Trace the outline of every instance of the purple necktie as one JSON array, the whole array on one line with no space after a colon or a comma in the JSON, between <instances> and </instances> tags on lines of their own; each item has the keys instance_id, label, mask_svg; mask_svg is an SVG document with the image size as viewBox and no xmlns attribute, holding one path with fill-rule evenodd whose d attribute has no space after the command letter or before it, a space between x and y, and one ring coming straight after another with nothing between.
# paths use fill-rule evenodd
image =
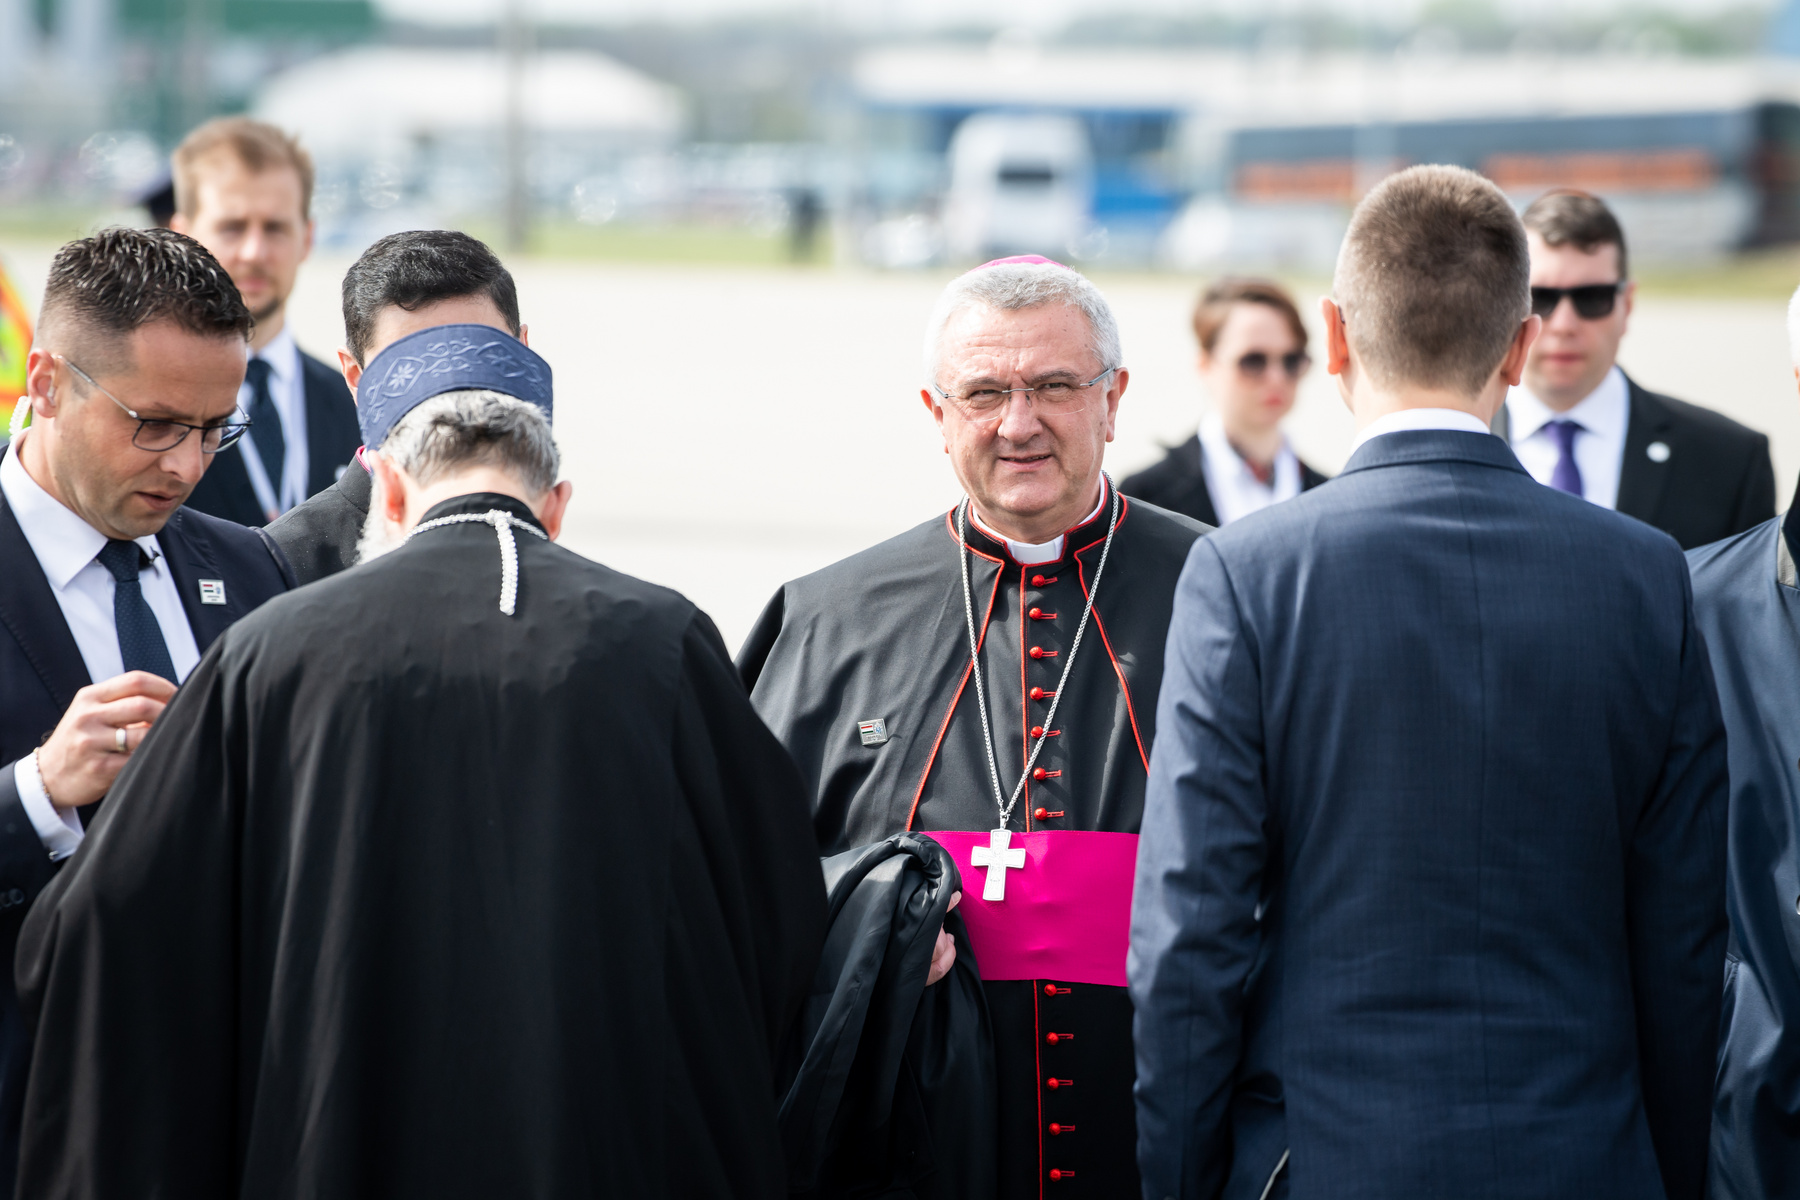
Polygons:
<instances>
[{"instance_id":1,"label":"purple necktie","mask_svg":"<svg viewBox=\"0 0 1800 1200\"><path fill-rule=\"evenodd\" d=\"M1572 452L1575 436L1585 430L1575 422L1564 420L1554 420L1546 425L1558 447L1558 458L1549 482L1550 486L1579 497L1584 495L1582 478Z\"/></svg>"}]
</instances>

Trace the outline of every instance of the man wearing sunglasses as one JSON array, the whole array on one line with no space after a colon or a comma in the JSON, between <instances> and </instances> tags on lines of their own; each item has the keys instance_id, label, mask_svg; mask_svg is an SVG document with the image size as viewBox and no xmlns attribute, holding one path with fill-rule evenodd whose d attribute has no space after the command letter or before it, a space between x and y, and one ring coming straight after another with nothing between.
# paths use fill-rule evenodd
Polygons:
<instances>
[{"instance_id":1,"label":"man wearing sunglasses","mask_svg":"<svg viewBox=\"0 0 1800 1200\"><path fill-rule=\"evenodd\" d=\"M113 229L63 247L52 264L26 376L33 420L0 457L0 951L10 963L24 913L83 837L87 820L185 677L226 626L290 585L285 567L259 533L181 507L216 455L243 433L245 418L236 403L252 321L228 275L198 243L166 230ZM9 970L0 989L0 1194L12 1193L29 1045Z\"/></svg>"},{"instance_id":2,"label":"man wearing sunglasses","mask_svg":"<svg viewBox=\"0 0 1800 1200\"><path fill-rule=\"evenodd\" d=\"M1495 427L1537 481L1635 517L1670 533L1686 549L1740 533L1774 515L1774 481L1767 437L1712 411L1644 390L1615 364L1634 301L1622 228L1601 200L1581 191L1556 191L1539 198L1522 215L1530 243L1532 308L1543 321L1543 332L1528 358L1522 386L1512 389Z\"/></svg>"}]
</instances>

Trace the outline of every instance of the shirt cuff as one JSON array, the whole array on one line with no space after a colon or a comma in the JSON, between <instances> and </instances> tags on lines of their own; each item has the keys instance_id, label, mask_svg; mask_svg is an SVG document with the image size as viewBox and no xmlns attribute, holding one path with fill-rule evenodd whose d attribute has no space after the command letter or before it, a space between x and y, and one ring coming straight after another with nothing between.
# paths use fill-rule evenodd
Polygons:
<instances>
[{"instance_id":1,"label":"shirt cuff","mask_svg":"<svg viewBox=\"0 0 1800 1200\"><path fill-rule=\"evenodd\" d=\"M21 804L52 861L58 861L72 855L86 834L74 810L56 808L51 802L42 782L35 754L27 754L16 762L14 769L16 786Z\"/></svg>"}]
</instances>

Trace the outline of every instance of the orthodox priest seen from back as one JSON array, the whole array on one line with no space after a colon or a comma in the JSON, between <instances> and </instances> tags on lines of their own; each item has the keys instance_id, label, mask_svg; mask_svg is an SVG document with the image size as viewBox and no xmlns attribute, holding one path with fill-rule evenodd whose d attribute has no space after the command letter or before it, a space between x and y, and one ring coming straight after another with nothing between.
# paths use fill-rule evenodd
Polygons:
<instances>
[{"instance_id":1,"label":"orthodox priest seen from back","mask_svg":"<svg viewBox=\"0 0 1800 1200\"><path fill-rule=\"evenodd\" d=\"M819 957L826 908L800 777L756 715L711 620L676 593L625 576L554 545L571 488L557 481L549 366L515 338L484 325L449 325L395 340L360 378L358 412L375 479L359 565L279 598L220 636L132 757L82 848L34 906L18 951L23 1002L37 1030L18 1194L84 1200L329 1197L333 1200L786 1196L775 1104L780 1047Z\"/></svg>"},{"instance_id":2,"label":"orthodox priest seen from back","mask_svg":"<svg viewBox=\"0 0 1800 1200\"><path fill-rule=\"evenodd\" d=\"M928 832L951 851L966 884L961 904L991 1012L999 1093L998 1164L1001 1197L1136 1195L1131 1009L1123 984L1133 865L1174 586L1190 547L1209 527L1119 494L1101 468L1127 381L1116 322L1103 295L1078 272L1030 256L989 263L952 282L928 322L923 397L968 499L906 533L780 589L747 640L738 662L762 716L794 756L811 790L814 830L821 854L833 854L911 830Z\"/></svg>"}]
</instances>

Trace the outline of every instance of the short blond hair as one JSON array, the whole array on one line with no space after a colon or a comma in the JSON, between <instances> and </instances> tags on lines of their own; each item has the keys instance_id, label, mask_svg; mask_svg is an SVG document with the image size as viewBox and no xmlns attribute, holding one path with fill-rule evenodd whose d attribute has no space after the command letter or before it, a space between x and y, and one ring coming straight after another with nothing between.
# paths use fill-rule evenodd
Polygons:
<instances>
[{"instance_id":1,"label":"short blond hair","mask_svg":"<svg viewBox=\"0 0 1800 1200\"><path fill-rule=\"evenodd\" d=\"M283 168L295 170L301 183L301 211L303 219L309 219L315 176L312 158L296 139L275 126L242 116L216 118L193 129L176 148L171 159L177 211L190 219L197 215L199 185L205 162L224 152L253 173Z\"/></svg>"},{"instance_id":2,"label":"short blond hair","mask_svg":"<svg viewBox=\"0 0 1800 1200\"><path fill-rule=\"evenodd\" d=\"M1501 190L1479 174L1457 166L1417 166L1390 176L1366 196L1354 212L1337 263L1333 294L1344 314L1348 339L1362 366L1379 387L1421 386L1474 396L1487 386L1529 312L1529 251L1524 226Z\"/></svg>"}]
</instances>

